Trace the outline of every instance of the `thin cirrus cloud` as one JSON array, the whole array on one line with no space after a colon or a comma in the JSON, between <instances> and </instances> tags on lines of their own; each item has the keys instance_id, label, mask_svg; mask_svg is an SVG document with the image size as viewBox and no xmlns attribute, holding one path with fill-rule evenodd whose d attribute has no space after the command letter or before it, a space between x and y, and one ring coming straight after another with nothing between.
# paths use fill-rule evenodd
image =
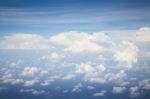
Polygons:
<instances>
[{"instance_id":1,"label":"thin cirrus cloud","mask_svg":"<svg viewBox=\"0 0 150 99\"><path fill-rule=\"evenodd\" d=\"M150 16L147 9L137 9L140 11L134 11L134 9L122 9L120 10L116 9L116 10L108 8L109 9L103 8L100 9L94 8L89 9L91 8L84 9L81 11L79 11L75 9L66 8L65 11L60 8L54 11L49 8L45 8L43 12L42 10L33 8L20 8L18 9L11 7L8 8L1 8L0 12L0 20L1 24L7 24L11 23L16 24L34 24L38 25L47 24L69 24L67 23L73 24L94 23L94 24L103 23L107 24L108 23L117 22L117 23L121 21L121 22L128 23L126 22L130 23L131 20L135 22L139 22L139 20L142 20L149 19L149 15ZM114 8L116 7L111 7ZM92 14L89 14L90 13ZM136 16L137 15L139 16ZM120 17L121 16L123 17Z\"/></svg>"}]
</instances>

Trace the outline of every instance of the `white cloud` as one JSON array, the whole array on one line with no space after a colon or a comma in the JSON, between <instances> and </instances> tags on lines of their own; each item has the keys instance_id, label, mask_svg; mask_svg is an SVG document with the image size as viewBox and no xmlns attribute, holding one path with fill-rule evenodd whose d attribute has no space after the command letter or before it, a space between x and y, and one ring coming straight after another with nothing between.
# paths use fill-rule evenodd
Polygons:
<instances>
[{"instance_id":1,"label":"white cloud","mask_svg":"<svg viewBox=\"0 0 150 99\"><path fill-rule=\"evenodd\" d=\"M127 89L124 87L113 87L113 88L112 92L116 94L118 94L122 93Z\"/></svg>"},{"instance_id":2,"label":"white cloud","mask_svg":"<svg viewBox=\"0 0 150 99\"><path fill-rule=\"evenodd\" d=\"M11 77L12 78L9 78L5 77L7 78L2 78L2 82L5 83L12 84L13 85L20 84L24 83L24 80L22 79L18 79L20 78L15 79Z\"/></svg>"},{"instance_id":3,"label":"white cloud","mask_svg":"<svg viewBox=\"0 0 150 99\"><path fill-rule=\"evenodd\" d=\"M24 80L22 79L12 79L11 82L11 84L15 85L16 84L20 84L24 82Z\"/></svg>"},{"instance_id":4,"label":"white cloud","mask_svg":"<svg viewBox=\"0 0 150 99\"><path fill-rule=\"evenodd\" d=\"M48 55L46 55L39 58L43 60L48 60L54 62L55 63L59 62L60 59L64 57L64 56L59 54L55 52L53 52Z\"/></svg>"},{"instance_id":5,"label":"white cloud","mask_svg":"<svg viewBox=\"0 0 150 99\"><path fill-rule=\"evenodd\" d=\"M130 96L133 97L139 97L140 96L139 87L137 86L133 86L135 87L131 87L130 90Z\"/></svg>"},{"instance_id":6,"label":"white cloud","mask_svg":"<svg viewBox=\"0 0 150 99\"><path fill-rule=\"evenodd\" d=\"M144 56L148 58L150 57L150 52L145 52L145 55Z\"/></svg>"},{"instance_id":7,"label":"white cloud","mask_svg":"<svg viewBox=\"0 0 150 99\"><path fill-rule=\"evenodd\" d=\"M121 70L117 73L109 73L105 75L105 79L108 81L119 83L121 82L121 84L123 80L127 75L124 70Z\"/></svg>"},{"instance_id":8,"label":"white cloud","mask_svg":"<svg viewBox=\"0 0 150 99\"><path fill-rule=\"evenodd\" d=\"M25 67L23 71L20 75L23 76L27 77L25 76L29 77L33 76L40 71L40 69L36 67Z\"/></svg>"},{"instance_id":9,"label":"white cloud","mask_svg":"<svg viewBox=\"0 0 150 99\"><path fill-rule=\"evenodd\" d=\"M100 52L104 50L104 48L98 43L103 42L107 42L111 39L108 36L103 33L92 33L94 34L83 33L75 31L70 31L72 32L66 32L59 34L55 36L50 37L50 42L54 42L52 43L59 45L64 46L64 51L75 52L73 53L86 52Z\"/></svg>"},{"instance_id":10,"label":"white cloud","mask_svg":"<svg viewBox=\"0 0 150 99\"><path fill-rule=\"evenodd\" d=\"M90 64L86 63L82 63L77 65L76 66L76 71L74 72L81 74L79 73L84 74L88 74L86 75L93 73L95 70Z\"/></svg>"},{"instance_id":11,"label":"white cloud","mask_svg":"<svg viewBox=\"0 0 150 99\"><path fill-rule=\"evenodd\" d=\"M14 34L9 36L5 36L0 42L2 50L3 49L46 49L50 48L50 45L49 45L47 40L43 37L39 35L33 34L25 34L22 33L18 34Z\"/></svg>"},{"instance_id":12,"label":"white cloud","mask_svg":"<svg viewBox=\"0 0 150 99\"><path fill-rule=\"evenodd\" d=\"M136 36L138 40L138 41L145 42L149 42L150 40L150 28L148 27L143 27L141 28L137 31Z\"/></svg>"},{"instance_id":13,"label":"white cloud","mask_svg":"<svg viewBox=\"0 0 150 99\"><path fill-rule=\"evenodd\" d=\"M39 90L35 90L31 93L34 95L38 95L45 94L45 91L43 90L37 91Z\"/></svg>"},{"instance_id":14,"label":"white cloud","mask_svg":"<svg viewBox=\"0 0 150 99\"><path fill-rule=\"evenodd\" d=\"M130 84L131 83L127 81L123 81L118 83L120 87L121 86L126 86Z\"/></svg>"},{"instance_id":15,"label":"white cloud","mask_svg":"<svg viewBox=\"0 0 150 99\"><path fill-rule=\"evenodd\" d=\"M94 66L95 65L92 66L91 64L87 63L80 63L82 64L77 64L75 68L75 73L84 75L85 82L86 81L87 81L95 83L105 83L105 80L98 75L103 72L105 69L106 68L102 65L98 65Z\"/></svg>"},{"instance_id":16,"label":"white cloud","mask_svg":"<svg viewBox=\"0 0 150 99\"><path fill-rule=\"evenodd\" d=\"M150 90L150 79L145 79L147 80L143 80L139 82L139 87L142 87L142 89Z\"/></svg>"},{"instance_id":17,"label":"white cloud","mask_svg":"<svg viewBox=\"0 0 150 99\"><path fill-rule=\"evenodd\" d=\"M51 49L56 47L58 50L58 48L64 51L77 53L82 52L101 52L105 50L103 46L100 43L106 42L109 43L111 42L111 40L105 33L97 32L91 34L89 33L84 33L75 31L71 31L69 32L65 32L52 36L49 37L49 39L45 37L39 35L33 34L28 34L20 33L7 36L0 40L1 47L0 48L3 49Z\"/></svg>"},{"instance_id":18,"label":"white cloud","mask_svg":"<svg viewBox=\"0 0 150 99\"><path fill-rule=\"evenodd\" d=\"M138 61L139 51L142 51L141 45L137 48L138 44L134 42L124 41L120 40L119 42L112 41L112 39L108 37L105 33L92 33L70 32L62 33L49 37L51 38L46 38L41 36L30 34L32 35L26 34L18 34L6 37L0 40L0 44L2 44L1 48L12 49L48 49L48 55L42 50L43 52L36 53L38 60L36 63L32 62L28 63L28 59L23 61L24 57L20 60L14 61L9 59L4 64L2 60L1 61L4 66L0 71L2 74L0 77L0 82L13 85L18 84L22 84L26 88L32 88L36 84L42 85L41 87L50 85L54 86L56 81L63 80L77 81L81 76L82 81L87 84L87 89L93 90L97 87L89 86L88 84L102 84L107 83L105 84L115 83L117 87L113 87L112 92L117 94L122 93L126 90L127 85L131 86L131 88L129 89L131 97L137 97L140 95L140 91L149 90L150 88L150 83L148 79L140 81L138 86L132 87L132 86L133 82L137 81L138 77L136 76L137 80L131 80L132 76L132 74L130 79L128 75L129 72L134 73L145 66L141 66L141 65L148 64L148 62L141 62L140 66L138 64L137 65L138 68L132 68ZM74 86L71 91L74 92L80 92L83 86L81 82ZM30 90L31 93L36 95L45 93L41 90ZM97 93L93 94L93 96L103 96L108 92L104 90ZM149 53L146 49L147 52L144 52L145 56L144 58L149 58ZM30 45L21 45L27 42L28 43L33 43ZM50 46L54 46L54 49L50 50ZM62 89L63 92L66 93L69 91ZM40 47L44 45L46 47ZM147 73L146 70L142 70ZM13 68L17 66L17 68ZM34 66L37 65L38 67ZM143 41L146 42L148 41Z\"/></svg>"},{"instance_id":19,"label":"white cloud","mask_svg":"<svg viewBox=\"0 0 150 99\"><path fill-rule=\"evenodd\" d=\"M15 68L24 62L20 59L15 62L12 62L10 65L11 68Z\"/></svg>"},{"instance_id":20,"label":"white cloud","mask_svg":"<svg viewBox=\"0 0 150 99\"><path fill-rule=\"evenodd\" d=\"M96 66L96 70L102 72L106 70L105 66L101 64Z\"/></svg>"},{"instance_id":21,"label":"white cloud","mask_svg":"<svg viewBox=\"0 0 150 99\"><path fill-rule=\"evenodd\" d=\"M138 54L138 47L132 43L127 41L124 41L120 43L121 44L115 45L117 46L113 48L113 51L114 55L113 56L116 61L119 62L119 66L121 66L129 68L133 67L133 64L137 62Z\"/></svg>"},{"instance_id":22,"label":"white cloud","mask_svg":"<svg viewBox=\"0 0 150 99\"><path fill-rule=\"evenodd\" d=\"M45 70L41 70L40 74L38 75L42 76L45 76L49 74L49 72Z\"/></svg>"},{"instance_id":23,"label":"white cloud","mask_svg":"<svg viewBox=\"0 0 150 99\"><path fill-rule=\"evenodd\" d=\"M24 82L24 86L26 87L30 87L34 85L39 81L37 80L28 80Z\"/></svg>"},{"instance_id":24,"label":"white cloud","mask_svg":"<svg viewBox=\"0 0 150 99\"><path fill-rule=\"evenodd\" d=\"M49 77L45 80L40 83L41 86L46 86L51 85L51 83L55 81L60 79L61 77L61 75L53 75Z\"/></svg>"},{"instance_id":25,"label":"white cloud","mask_svg":"<svg viewBox=\"0 0 150 99\"><path fill-rule=\"evenodd\" d=\"M11 75L8 71L6 74L5 72L5 76L4 74L1 79L13 78L12 77L12 73Z\"/></svg>"},{"instance_id":26,"label":"white cloud","mask_svg":"<svg viewBox=\"0 0 150 99\"><path fill-rule=\"evenodd\" d=\"M99 52L105 49L103 49L103 48L96 44L89 42L84 41L86 42L81 41L83 42L77 42L67 48L65 48L65 51L74 52L74 53L83 52Z\"/></svg>"},{"instance_id":27,"label":"white cloud","mask_svg":"<svg viewBox=\"0 0 150 99\"><path fill-rule=\"evenodd\" d=\"M72 74L69 74L65 76L61 79L66 80L70 80L74 78L75 78L76 75Z\"/></svg>"},{"instance_id":28,"label":"white cloud","mask_svg":"<svg viewBox=\"0 0 150 99\"><path fill-rule=\"evenodd\" d=\"M108 92L105 90L103 90L97 93L94 93L93 95L94 97L105 96L105 94Z\"/></svg>"},{"instance_id":29,"label":"white cloud","mask_svg":"<svg viewBox=\"0 0 150 99\"><path fill-rule=\"evenodd\" d=\"M33 94L34 95L40 95L45 94L47 93L43 90L39 90L31 89L20 89L20 92L23 93L28 93L28 92Z\"/></svg>"}]
</instances>

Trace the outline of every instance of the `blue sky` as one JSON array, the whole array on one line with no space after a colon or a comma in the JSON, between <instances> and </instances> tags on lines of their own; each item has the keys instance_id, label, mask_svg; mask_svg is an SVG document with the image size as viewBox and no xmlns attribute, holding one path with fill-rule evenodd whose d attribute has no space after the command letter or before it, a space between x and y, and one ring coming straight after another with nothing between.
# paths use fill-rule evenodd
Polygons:
<instances>
[{"instance_id":1,"label":"blue sky","mask_svg":"<svg viewBox=\"0 0 150 99\"><path fill-rule=\"evenodd\" d=\"M49 34L58 33L63 31L67 31L76 30L89 32L94 31L110 30L127 29L137 29L141 27L148 26L149 26L150 15L149 10L150 9L149 4L150 4L149 0L43 0L17 0L9 1L11 0L4 1L6 0L1 0L0 7L1 11L0 9L1 14L0 15L0 24L1 34L8 34L14 32L18 32L18 33L22 32L29 33L40 33Z\"/></svg>"},{"instance_id":2,"label":"blue sky","mask_svg":"<svg viewBox=\"0 0 150 99\"><path fill-rule=\"evenodd\" d=\"M150 24L150 0L0 0L0 99L56 99L111 99L109 98L118 99L150 99Z\"/></svg>"}]
</instances>

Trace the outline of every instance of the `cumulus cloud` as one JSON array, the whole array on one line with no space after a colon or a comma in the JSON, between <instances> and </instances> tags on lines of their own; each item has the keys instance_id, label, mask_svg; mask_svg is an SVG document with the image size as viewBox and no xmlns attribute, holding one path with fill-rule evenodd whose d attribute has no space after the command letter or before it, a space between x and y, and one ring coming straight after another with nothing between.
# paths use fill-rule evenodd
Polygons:
<instances>
[{"instance_id":1,"label":"cumulus cloud","mask_svg":"<svg viewBox=\"0 0 150 99\"><path fill-rule=\"evenodd\" d=\"M103 90L99 92L93 94L94 97L105 96L105 94L108 92L105 90Z\"/></svg>"},{"instance_id":2,"label":"cumulus cloud","mask_svg":"<svg viewBox=\"0 0 150 99\"><path fill-rule=\"evenodd\" d=\"M130 96L133 97L139 97L140 96L139 87L137 86L133 86L135 87L131 87L130 90Z\"/></svg>"},{"instance_id":3,"label":"cumulus cloud","mask_svg":"<svg viewBox=\"0 0 150 99\"><path fill-rule=\"evenodd\" d=\"M21 84L25 81L23 79L17 78L13 78L12 74L9 73L5 75L1 77L3 78L0 79L2 83L11 84L12 85Z\"/></svg>"},{"instance_id":4,"label":"cumulus cloud","mask_svg":"<svg viewBox=\"0 0 150 99\"><path fill-rule=\"evenodd\" d=\"M39 58L42 60L48 60L52 62L57 63L60 59L64 57L64 56L59 54L55 52L50 53L49 55L45 55Z\"/></svg>"},{"instance_id":5,"label":"cumulus cloud","mask_svg":"<svg viewBox=\"0 0 150 99\"><path fill-rule=\"evenodd\" d=\"M17 79L19 78L15 79L9 79L9 82L14 85L16 84L20 84L24 82L24 80L22 79Z\"/></svg>"},{"instance_id":6,"label":"cumulus cloud","mask_svg":"<svg viewBox=\"0 0 150 99\"><path fill-rule=\"evenodd\" d=\"M52 82L56 82L55 81L60 79L62 77L59 75L53 75L49 77L45 80L40 83L41 86L46 86L51 85Z\"/></svg>"},{"instance_id":7,"label":"cumulus cloud","mask_svg":"<svg viewBox=\"0 0 150 99\"><path fill-rule=\"evenodd\" d=\"M28 80L24 82L24 86L26 87L30 87L34 85L39 81L37 80Z\"/></svg>"},{"instance_id":8,"label":"cumulus cloud","mask_svg":"<svg viewBox=\"0 0 150 99\"><path fill-rule=\"evenodd\" d=\"M76 73L79 74L83 74L85 79L85 81L87 81L97 83L105 83L105 79L103 79L99 77L99 73L103 72L105 69L106 68L102 65L100 65L92 66L91 64L87 63L80 63L82 64L77 64L75 70Z\"/></svg>"},{"instance_id":9,"label":"cumulus cloud","mask_svg":"<svg viewBox=\"0 0 150 99\"><path fill-rule=\"evenodd\" d=\"M91 34L74 31L70 31L72 32L65 32L55 36L50 37L50 41L54 43L55 44L59 45L64 46L64 51L67 51L75 53L84 52L100 52L104 50L104 48L98 43L105 42L108 40L109 42L110 38L108 36L103 33L95 33Z\"/></svg>"},{"instance_id":10,"label":"cumulus cloud","mask_svg":"<svg viewBox=\"0 0 150 99\"><path fill-rule=\"evenodd\" d=\"M117 46L113 48L113 51L114 55L113 56L116 61L119 62L119 66L123 66L129 68L130 68L134 65L133 64L137 62L138 56L138 47L132 43L127 41L124 41L120 43L121 44L115 45Z\"/></svg>"},{"instance_id":11,"label":"cumulus cloud","mask_svg":"<svg viewBox=\"0 0 150 99\"><path fill-rule=\"evenodd\" d=\"M20 89L21 94L22 93L26 93L30 92L34 95L40 95L45 94L47 93L43 90L30 89Z\"/></svg>"},{"instance_id":12,"label":"cumulus cloud","mask_svg":"<svg viewBox=\"0 0 150 99\"><path fill-rule=\"evenodd\" d=\"M95 85L115 84L115 86L112 86L112 93L118 94L123 93L126 91L129 91L131 97L137 97L141 94L141 90L146 91L150 89L150 80L147 79L149 72L142 68L150 63L147 61L150 57L148 48L143 48L138 45L146 43L137 42L130 40L125 39L120 39L119 42L115 41L111 36L101 32L90 33L86 33L74 31L70 32L65 32L47 37L31 34L17 34L6 36L0 40L1 47L0 48L1 49L17 49L17 53L13 53L17 57L9 57L13 54L9 54L9 50L0 53L2 56L0 60L0 64L2 67L0 70L0 83L14 85L19 84L26 88L32 88L28 90L24 89L20 92L29 92L34 95L45 94L44 90L40 90L32 89L34 85L38 85L43 88L51 86L59 84L59 82L66 82L72 83L76 82L78 83L71 88L73 89L66 88L64 85L61 90L64 93L68 93L70 89L71 92L81 92L81 89L85 87L81 84L86 83L86 89L89 89L91 91L97 90L97 87ZM37 49L45 49L47 50L34 51L31 53L31 57L26 57L26 54L21 55L18 49L31 49L29 50L24 50L24 52ZM104 96L107 92L106 90L102 90L102 91L92 94L94 96ZM138 37L139 41L148 42L148 38L146 41L141 41L140 35L144 35L139 33L137 37ZM148 31L147 27L138 31ZM54 90L59 92L61 87L53 87L59 90ZM140 76L134 75L134 73L137 74L137 72L141 72ZM144 59L140 60L141 56ZM134 80L131 78L137 78Z\"/></svg>"},{"instance_id":13,"label":"cumulus cloud","mask_svg":"<svg viewBox=\"0 0 150 99\"><path fill-rule=\"evenodd\" d=\"M120 72L114 73L109 73L105 75L105 78L107 81L119 83L117 82L121 83L120 82L122 83L123 79L127 76L126 72L123 70L118 71Z\"/></svg>"},{"instance_id":14,"label":"cumulus cloud","mask_svg":"<svg viewBox=\"0 0 150 99\"><path fill-rule=\"evenodd\" d=\"M43 76L45 76L49 74L50 73L46 70L41 70L40 74L38 75Z\"/></svg>"},{"instance_id":15,"label":"cumulus cloud","mask_svg":"<svg viewBox=\"0 0 150 99\"><path fill-rule=\"evenodd\" d=\"M138 40L138 41L145 42L149 42L150 40L150 28L148 27L143 27L141 28L137 31L136 36Z\"/></svg>"},{"instance_id":16,"label":"cumulus cloud","mask_svg":"<svg viewBox=\"0 0 150 99\"><path fill-rule=\"evenodd\" d=\"M19 65L23 63L24 62L20 59L15 62L10 63L10 67L12 68L15 68Z\"/></svg>"},{"instance_id":17,"label":"cumulus cloud","mask_svg":"<svg viewBox=\"0 0 150 99\"><path fill-rule=\"evenodd\" d=\"M116 94L118 94L122 93L127 89L124 87L113 87L113 88L112 92Z\"/></svg>"},{"instance_id":18,"label":"cumulus cloud","mask_svg":"<svg viewBox=\"0 0 150 99\"><path fill-rule=\"evenodd\" d=\"M103 32L85 33L84 31L84 33L76 31L71 31L69 32L65 32L55 35L49 37L49 39L43 36L38 35L34 34L28 34L20 33L7 36L4 36L0 41L1 46L0 48L3 49L51 49L55 48L60 49L60 50L69 52L74 53L78 53L83 52L81 53L88 52L101 52L105 51L105 47L103 46L106 42L106 45L112 44L112 41L110 37L104 33Z\"/></svg>"},{"instance_id":19,"label":"cumulus cloud","mask_svg":"<svg viewBox=\"0 0 150 99\"><path fill-rule=\"evenodd\" d=\"M150 79L146 79L139 82L139 87L141 87L141 88L146 90L150 90Z\"/></svg>"},{"instance_id":20,"label":"cumulus cloud","mask_svg":"<svg viewBox=\"0 0 150 99\"><path fill-rule=\"evenodd\" d=\"M20 75L22 76L26 76L29 77L33 76L40 71L40 69L36 67L25 67L23 71Z\"/></svg>"},{"instance_id":21,"label":"cumulus cloud","mask_svg":"<svg viewBox=\"0 0 150 99\"><path fill-rule=\"evenodd\" d=\"M90 74L96 70L89 64L87 63L82 63L77 65L76 66L76 72L75 70L76 73L87 74L87 75Z\"/></svg>"},{"instance_id":22,"label":"cumulus cloud","mask_svg":"<svg viewBox=\"0 0 150 99\"><path fill-rule=\"evenodd\" d=\"M9 36L5 36L1 41L0 39L1 49L47 49L51 47L49 46L47 40L43 37L39 35L33 34L25 34L22 33L18 34L14 34Z\"/></svg>"},{"instance_id":23,"label":"cumulus cloud","mask_svg":"<svg viewBox=\"0 0 150 99\"><path fill-rule=\"evenodd\" d=\"M66 80L70 80L74 78L75 78L76 75L74 74L69 74L65 76L61 79Z\"/></svg>"}]
</instances>

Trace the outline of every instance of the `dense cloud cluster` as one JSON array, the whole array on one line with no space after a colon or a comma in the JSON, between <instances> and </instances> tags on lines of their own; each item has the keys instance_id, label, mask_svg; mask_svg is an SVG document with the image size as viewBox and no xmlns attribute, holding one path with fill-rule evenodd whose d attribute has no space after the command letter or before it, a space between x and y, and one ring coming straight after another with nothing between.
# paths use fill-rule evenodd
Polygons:
<instances>
[{"instance_id":1,"label":"dense cloud cluster","mask_svg":"<svg viewBox=\"0 0 150 99\"><path fill-rule=\"evenodd\" d=\"M17 92L24 93L30 93L34 95L43 95L47 97L53 97L50 91L43 89L47 86L56 86L51 88L56 91L60 91L63 93L79 93L83 91L83 89L90 90L98 90L97 92L93 91L90 96L97 97L102 97L106 95L110 91L105 88L97 89L96 85L104 86L111 85L111 93L116 94L128 93L132 97L139 97L145 91L150 90L150 79L148 75L150 74L150 69L149 65L150 55L149 45L150 39L150 28L145 27L135 31L131 33L133 35L128 34L123 39L119 40L108 33L100 32L89 33L73 31L69 32L65 32L47 37L39 35L33 34L22 34L24 33L9 35L4 37L0 39L0 52L1 56L0 61L1 66L0 73L0 82L2 86L0 86L0 92L10 90L7 84L13 86L18 85L23 86ZM60 85L64 82L67 82L71 84L62 86ZM117 37L123 38L120 32ZM129 36L132 36L132 40L128 39ZM34 86L39 86L40 88L36 89L38 88Z\"/></svg>"}]
</instances>

